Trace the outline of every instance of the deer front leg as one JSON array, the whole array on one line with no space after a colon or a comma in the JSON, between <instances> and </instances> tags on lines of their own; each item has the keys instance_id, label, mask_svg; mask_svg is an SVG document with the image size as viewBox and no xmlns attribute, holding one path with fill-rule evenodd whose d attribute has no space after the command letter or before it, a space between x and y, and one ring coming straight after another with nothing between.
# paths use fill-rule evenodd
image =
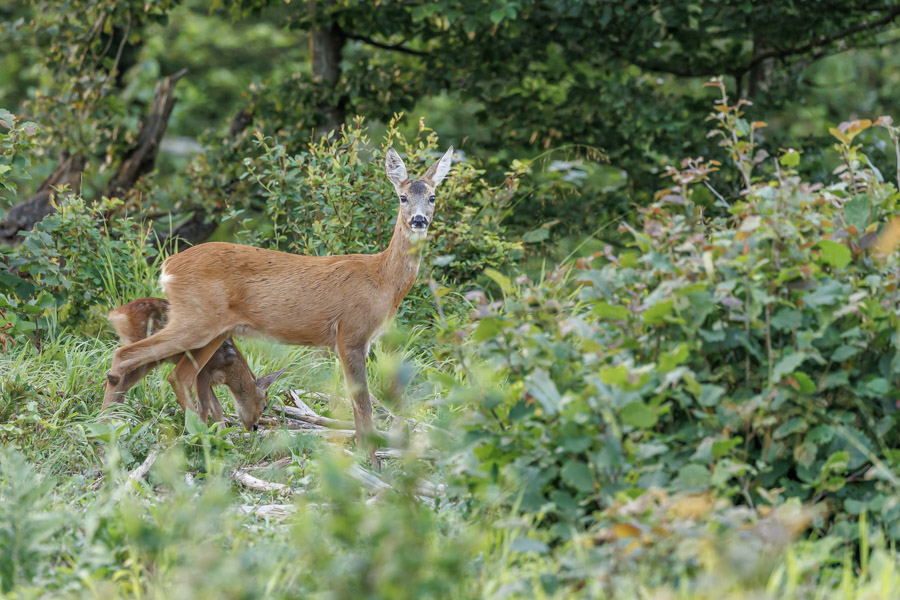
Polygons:
<instances>
[{"instance_id":1,"label":"deer front leg","mask_svg":"<svg viewBox=\"0 0 900 600\"><path fill-rule=\"evenodd\" d=\"M127 388L123 389L123 380L128 373L146 364L156 361L160 361L191 348L202 348L214 338L203 332L201 327L180 326L174 322L170 322L166 328L149 337L118 348L114 353L107 381L102 408L106 408L113 402L121 401Z\"/></svg>"},{"instance_id":2,"label":"deer front leg","mask_svg":"<svg viewBox=\"0 0 900 600\"><path fill-rule=\"evenodd\" d=\"M373 423L371 402L367 384L366 363L366 344L354 345L338 342L338 352L341 360L349 394L352 402L357 441L360 447L367 447L372 464L378 468L379 462L375 455L376 444L375 435L376 431Z\"/></svg>"},{"instance_id":3,"label":"deer front leg","mask_svg":"<svg viewBox=\"0 0 900 600\"><path fill-rule=\"evenodd\" d=\"M222 343L227 338L227 334L221 334L203 347L186 353L178 363L175 368L170 374L168 379L174 390L178 401L183 410L191 409L199 414L204 422L208 416L208 410L203 410L203 405L198 410L193 402L193 396L192 392L200 372ZM209 384L206 380L205 385L208 390Z\"/></svg>"}]
</instances>

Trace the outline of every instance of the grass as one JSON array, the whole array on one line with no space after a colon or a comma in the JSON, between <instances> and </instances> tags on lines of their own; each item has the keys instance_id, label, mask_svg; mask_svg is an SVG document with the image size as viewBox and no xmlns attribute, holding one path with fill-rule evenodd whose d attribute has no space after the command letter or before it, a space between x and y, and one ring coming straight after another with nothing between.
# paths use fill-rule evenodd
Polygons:
<instances>
[{"instance_id":1,"label":"grass","mask_svg":"<svg viewBox=\"0 0 900 600\"><path fill-rule=\"evenodd\" d=\"M713 540L709 523L697 523L697 539L676 540L670 551L684 558L684 568L676 573L650 552L642 559L621 550L614 561L602 559L591 536L579 536L557 549L545 546L532 524L493 512L487 497L475 508L470 497L451 494L435 504L416 499L418 478L452 479L451 447L435 465L391 461L380 475L397 490L368 503L369 494L346 474L350 462L365 460L304 436L243 437L212 427L190 433L165 379L166 368L156 370L104 419L99 419L100 388L114 345L113 341L61 336L38 350L19 344L0 357L0 589L8 598L176 598L642 598L650 600L793 598L857 600L895 597L900 587L900 562L895 551L878 539L868 540L865 559L835 553L828 540L802 540L789 546L759 551L754 556L724 560L730 553L691 551L697 540ZM374 392L418 419L436 419L430 376L436 365L422 359L421 332L413 330L374 348L370 375ZM258 339L239 341L253 371L260 373L291 365L272 392L302 388L342 395L343 381L337 361L329 352L275 345ZM287 484L296 492L291 496L245 489L229 479L230 470L268 464L289 457L288 467L254 471L255 476ZM154 467L143 480L131 481L126 475L155 450L161 451ZM259 506L289 504L287 516L258 518ZM316 407L325 414L348 417L349 404ZM737 538L720 542L727 549L739 549L747 543ZM735 568L743 560L756 560L752 569ZM400 383L408 389L404 396L391 393ZM219 393L230 413L230 397Z\"/></svg>"}]
</instances>

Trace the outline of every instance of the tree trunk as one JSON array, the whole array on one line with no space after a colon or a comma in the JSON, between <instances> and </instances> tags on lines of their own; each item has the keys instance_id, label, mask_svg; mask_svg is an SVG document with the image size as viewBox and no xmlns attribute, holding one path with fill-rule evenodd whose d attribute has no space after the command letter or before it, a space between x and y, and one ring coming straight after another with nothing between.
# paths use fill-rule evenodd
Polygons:
<instances>
[{"instance_id":1,"label":"tree trunk","mask_svg":"<svg viewBox=\"0 0 900 600\"><path fill-rule=\"evenodd\" d=\"M761 61L754 65L749 71L747 91L747 97L751 99L755 97L762 91L768 88L770 81L774 65L774 59L770 58ZM759 33L754 33L753 42L753 57L755 58L769 50L763 34Z\"/></svg>"},{"instance_id":2,"label":"tree trunk","mask_svg":"<svg viewBox=\"0 0 900 600\"><path fill-rule=\"evenodd\" d=\"M317 28L310 31L310 55L313 78L316 83L333 90L336 86L341 76L341 68L342 52L346 37L337 23L333 23L326 29ZM345 122L345 111L344 102L341 98L336 104L323 103L318 106L322 121L317 131L318 136L327 136L339 129ZM308 0L308 7L311 15L315 14L316 0Z\"/></svg>"},{"instance_id":3,"label":"tree trunk","mask_svg":"<svg viewBox=\"0 0 900 600\"><path fill-rule=\"evenodd\" d=\"M56 195L55 188L68 186L71 193L80 193L82 171L86 162L83 156L70 156L67 151L61 152L58 167L41 184L36 192L28 199L14 206L7 212L5 220L0 225L0 241L7 243L16 243L20 240L18 232L31 230L36 223L55 210L52 202Z\"/></svg>"},{"instance_id":4,"label":"tree trunk","mask_svg":"<svg viewBox=\"0 0 900 600\"><path fill-rule=\"evenodd\" d=\"M153 170L157 157L160 144L167 128L169 118L176 102L174 91L177 81L185 75L188 70L182 70L165 78L157 84L154 97L148 114L143 121L134 147L129 150L122 159L115 173L109 181L105 193L107 197L120 197L122 193L132 188L142 176Z\"/></svg>"},{"instance_id":5,"label":"tree trunk","mask_svg":"<svg viewBox=\"0 0 900 600\"><path fill-rule=\"evenodd\" d=\"M169 117L175 104L174 89L176 82L187 72L184 70L165 78L158 84L149 114L143 120L135 145L124 156L108 184L104 193L107 197L119 197L133 187L142 176L150 172L154 167L160 143L166 131ZM81 175L87 160L81 156L71 156L64 150L57 168L40 186L33 196L11 208L0 226L0 241L10 243L18 242L18 231L30 231L38 221L55 211L52 201L54 197L54 188L69 184L73 193L80 193Z\"/></svg>"}]
</instances>

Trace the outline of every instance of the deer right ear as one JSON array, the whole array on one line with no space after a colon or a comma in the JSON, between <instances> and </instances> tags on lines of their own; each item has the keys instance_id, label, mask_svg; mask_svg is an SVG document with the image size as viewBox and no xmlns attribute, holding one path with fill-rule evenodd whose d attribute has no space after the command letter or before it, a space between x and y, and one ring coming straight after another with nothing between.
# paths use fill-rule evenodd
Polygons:
<instances>
[{"instance_id":1,"label":"deer right ear","mask_svg":"<svg viewBox=\"0 0 900 600\"><path fill-rule=\"evenodd\" d=\"M404 163L398 153L392 148L388 148L385 159L385 168L387 177L398 190L401 184L408 179L407 170Z\"/></svg>"}]
</instances>

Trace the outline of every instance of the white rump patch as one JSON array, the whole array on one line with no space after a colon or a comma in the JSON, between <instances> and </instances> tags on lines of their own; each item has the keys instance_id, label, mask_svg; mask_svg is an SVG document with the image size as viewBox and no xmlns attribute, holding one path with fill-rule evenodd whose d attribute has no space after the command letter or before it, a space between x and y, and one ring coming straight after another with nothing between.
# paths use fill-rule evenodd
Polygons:
<instances>
[{"instance_id":1,"label":"white rump patch","mask_svg":"<svg viewBox=\"0 0 900 600\"><path fill-rule=\"evenodd\" d=\"M164 292L168 293L167 286L173 279L173 276L168 274L163 271L160 277L159 281L162 288Z\"/></svg>"}]
</instances>

